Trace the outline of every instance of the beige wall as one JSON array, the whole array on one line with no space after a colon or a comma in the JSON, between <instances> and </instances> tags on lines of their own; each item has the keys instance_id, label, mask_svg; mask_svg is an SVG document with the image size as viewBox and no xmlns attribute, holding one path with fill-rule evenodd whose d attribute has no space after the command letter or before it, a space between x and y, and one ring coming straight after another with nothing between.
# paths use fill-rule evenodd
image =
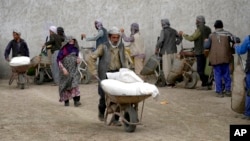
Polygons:
<instances>
[{"instance_id":1,"label":"beige wall","mask_svg":"<svg viewBox=\"0 0 250 141\"><path fill-rule=\"evenodd\" d=\"M108 29L113 26L121 27L125 28L125 31L128 35L131 22L136 22L140 24L141 32L144 37L148 56L153 54L156 41L161 29L160 19L165 18L169 18L172 27L190 34L195 30L195 17L198 15L205 15L207 24L213 29L213 24L215 20L219 19L223 20L225 29L230 31L241 38L249 34L250 28L250 8L249 10L250 0L184 0L45 0L0 0L0 22L1 26L0 31L0 53L2 57L0 64L1 69L0 74L0 78L4 77L8 77L10 70L7 63L3 59L4 50L7 44L12 38L12 30L15 28L21 30L22 36L28 43L30 50L31 57L40 54L40 49L45 40L46 35L48 35L48 28L50 25L63 26L67 35L73 35L79 40L80 40L80 34L84 32L88 35L93 35L97 33L93 25L94 20L98 18L102 19L104 26ZM88 42L80 41L81 46L90 46L94 43ZM184 41L184 47L192 47L194 44Z\"/></svg>"}]
</instances>

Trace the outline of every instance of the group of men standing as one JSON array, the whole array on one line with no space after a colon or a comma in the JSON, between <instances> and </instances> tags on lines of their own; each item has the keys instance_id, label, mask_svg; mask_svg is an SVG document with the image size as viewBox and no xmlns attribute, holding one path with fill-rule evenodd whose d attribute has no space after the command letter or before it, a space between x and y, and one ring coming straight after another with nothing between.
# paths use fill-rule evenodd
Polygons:
<instances>
[{"instance_id":1,"label":"group of men standing","mask_svg":"<svg viewBox=\"0 0 250 141\"><path fill-rule=\"evenodd\" d=\"M164 74L167 80L168 75L174 64L174 60L176 57L177 49L177 45L181 43L182 38L194 42L194 53L196 58L197 64L197 71L199 75L201 82L201 86L196 89L205 90L211 90L212 82L207 80L209 77L205 73L206 64L209 64L213 69L214 78L215 82L215 86L216 96L221 98L225 96L231 96L231 86L232 82L230 74L233 74L232 69L230 69L230 64L234 62L233 58L234 48L236 45L236 51L239 55L248 52L250 48L249 40L250 42L250 36L246 38L241 46L237 45L240 41L239 39L229 32L223 29L223 22L220 20L216 20L214 24L215 31L211 33L211 29L205 25L205 17L200 15L196 17L196 25L197 27L194 33L190 35L186 34L182 31L177 32L176 30L170 27L170 23L168 19L162 19L161 22L162 26L162 30L158 41L157 41L155 53L162 55L162 61ZM244 119L250 120L250 85L248 77L249 77L250 69L250 57L249 52L248 54L246 69L246 90L247 92L246 97ZM175 84L167 84L172 86Z\"/></svg>"}]
</instances>

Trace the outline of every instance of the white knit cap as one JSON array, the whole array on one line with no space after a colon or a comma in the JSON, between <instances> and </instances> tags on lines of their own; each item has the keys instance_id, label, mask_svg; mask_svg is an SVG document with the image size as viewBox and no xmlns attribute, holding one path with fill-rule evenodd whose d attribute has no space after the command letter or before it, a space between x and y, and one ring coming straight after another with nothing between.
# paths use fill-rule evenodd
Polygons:
<instances>
[{"instance_id":1,"label":"white knit cap","mask_svg":"<svg viewBox=\"0 0 250 141\"><path fill-rule=\"evenodd\" d=\"M119 34L120 35L121 34L119 29L117 27L113 27L107 32L110 34Z\"/></svg>"},{"instance_id":2,"label":"white knit cap","mask_svg":"<svg viewBox=\"0 0 250 141\"><path fill-rule=\"evenodd\" d=\"M13 32L19 34L17 35L21 35L21 32L19 30L15 29L14 28Z\"/></svg>"},{"instance_id":3,"label":"white knit cap","mask_svg":"<svg viewBox=\"0 0 250 141\"><path fill-rule=\"evenodd\" d=\"M57 27L55 26L50 26L49 29L51 31L56 34L57 34Z\"/></svg>"}]
</instances>

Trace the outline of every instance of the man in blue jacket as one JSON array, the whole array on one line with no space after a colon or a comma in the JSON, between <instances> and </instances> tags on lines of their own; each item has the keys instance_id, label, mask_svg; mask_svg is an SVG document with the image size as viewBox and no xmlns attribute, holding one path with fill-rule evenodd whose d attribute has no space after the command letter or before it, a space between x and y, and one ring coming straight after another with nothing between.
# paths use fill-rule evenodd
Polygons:
<instances>
[{"instance_id":1,"label":"man in blue jacket","mask_svg":"<svg viewBox=\"0 0 250 141\"><path fill-rule=\"evenodd\" d=\"M240 54L244 54L247 53L246 67L245 68L246 77L245 81L246 85L246 94L245 107L245 111L243 119L245 119L250 120L250 35L248 35L244 40L242 44L241 45L237 44L235 46L236 53L240 55Z\"/></svg>"}]
</instances>

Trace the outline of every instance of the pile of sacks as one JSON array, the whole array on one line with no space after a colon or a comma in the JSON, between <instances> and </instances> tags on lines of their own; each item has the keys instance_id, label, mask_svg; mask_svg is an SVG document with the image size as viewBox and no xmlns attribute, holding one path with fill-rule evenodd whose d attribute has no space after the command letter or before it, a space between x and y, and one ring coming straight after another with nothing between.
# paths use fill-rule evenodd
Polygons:
<instances>
[{"instance_id":1,"label":"pile of sacks","mask_svg":"<svg viewBox=\"0 0 250 141\"><path fill-rule=\"evenodd\" d=\"M148 83L144 83L144 81L132 71L128 69L124 68L123 68L118 71L120 72L111 73L107 73L107 77L109 78L101 81L101 85L104 91L112 95L125 95L129 96L146 95L153 95L151 96L155 99L158 97L159 93L158 88L154 85Z\"/></svg>"}]
</instances>

